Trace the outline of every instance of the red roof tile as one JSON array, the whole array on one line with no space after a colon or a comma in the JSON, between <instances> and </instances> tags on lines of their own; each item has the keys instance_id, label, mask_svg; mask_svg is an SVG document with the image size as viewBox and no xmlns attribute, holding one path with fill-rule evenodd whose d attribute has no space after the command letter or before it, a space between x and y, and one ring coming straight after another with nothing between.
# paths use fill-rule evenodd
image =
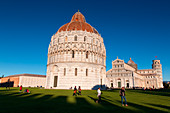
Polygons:
<instances>
[{"instance_id":1,"label":"red roof tile","mask_svg":"<svg viewBox=\"0 0 170 113\"><path fill-rule=\"evenodd\" d=\"M38 77L46 77L46 75L42 75L34 74L18 74L14 75L10 75L5 77L14 77L25 76Z\"/></svg>"},{"instance_id":2,"label":"red roof tile","mask_svg":"<svg viewBox=\"0 0 170 113\"><path fill-rule=\"evenodd\" d=\"M58 31L57 32L57 33L63 31L69 31L80 30L85 31L85 29L88 33L89 32L93 33L98 34L97 30L90 25L91 24L86 23L85 17L79 12L76 12L73 16L71 20L72 21L60 27Z\"/></svg>"}]
</instances>

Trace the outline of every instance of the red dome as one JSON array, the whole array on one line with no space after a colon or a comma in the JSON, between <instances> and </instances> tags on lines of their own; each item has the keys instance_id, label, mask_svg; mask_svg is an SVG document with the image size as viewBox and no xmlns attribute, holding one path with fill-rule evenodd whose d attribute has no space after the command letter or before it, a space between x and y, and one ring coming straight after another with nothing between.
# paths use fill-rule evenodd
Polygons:
<instances>
[{"instance_id":1,"label":"red dome","mask_svg":"<svg viewBox=\"0 0 170 113\"><path fill-rule=\"evenodd\" d=\"M129 59L128 64L134 64L136 63L132 60L131 59L130 57L130 61Z\"/></svg>"},{"instance_id":2,"label":"red dome","mask_svg":"<svg viewBox=\"0 0 170 113\"><path fill-rule=\"evenodd\" d=\"M58 29L57 33L63 31L69 31L80 30L85 31L86 30L88 32L94 33L98 34L97 30L90 25L91 24L86 23L85 17L79 12L76 12L72 17L71 22L68 23L59 28L59 31Z\"/></svg>"}]
</instances>

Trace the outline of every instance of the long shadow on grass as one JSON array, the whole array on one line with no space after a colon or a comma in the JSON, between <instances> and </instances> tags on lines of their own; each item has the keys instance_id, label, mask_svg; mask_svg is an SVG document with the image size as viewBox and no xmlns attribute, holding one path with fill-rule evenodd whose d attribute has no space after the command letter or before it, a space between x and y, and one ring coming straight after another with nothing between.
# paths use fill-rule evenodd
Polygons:
<instances>
[{"instance_id":1,"label":"long shadow on grass","mask_svg":"<svg viewBox=\"0 0 170 113\"><path fill-rule=\"evenodd\" d=\"M144 103L146 104L157 107L163 108L169 110L170 113L170 106L160 105L156 104ZM168 105L169 105L169 104L168 103Z\"/></svg>"},{"instance_id":2,"label":"long shadow on grass","mask_svg":"<svg viewBox=\"0 0 170 113\"><path fill-rule=\"evenodd\" d=\"M130 113L136 112L126 108L124 108L121 106L119 106L115 104L114 103L112 100L104 98L105 97L102 97L101 102L102 103L98 103L106 110L103 112L107 112L105 111L109 112L113 112L113 111L117 113L117 112L119 113L123 112ZM94 101L95 103L97 99L90 96L87 96Z\"/></svg>"},{"instance_id":3,"label":"long shadow on grass","mask_svg":"<svg viewBox=\"0 0 170 113\"><path fill-rule=\"evenodd\" d=\"M66 96L62 96L52 97L55 95L46 94L48 95L40 94L42 93L28 94L12 93L9 95L4 95L0 94L1 100L0 104L2 113L7 113L11 112L16 113L14 112L20 113L24 112L26 109L27 111L26 112L31 113L35 112L36 113L60 113L94 113L99 112L108 113L115 112L113 113L120 112L130 112L128 113L136 112L127 108L129 107L124 107L114 104L115 101L113 101L109 99L103 97L102 99L102 103L98 105L98 104L95 103L96 98L94 98L90 96L87 96L91 99L94 100L94 103L91 103L87 101L84 97L71 97L75 99L75 103L69 103L67 100L68 97ZM137 108L143 112L160 112L164 113L165 112L148 107L132 103L127 103L131 106L137 107ZM5 97L5 99L2 98ZM118 101L119 103L121 102L119 101ZM9 108L10 106L10 110Z\"/></svg>"},{"instance_id":4,"label":"long shadow on grass","mask_svg":"<svg viewBox=\"0 0 170 113\"><path fill-rule=\"evenodd\" d=\"M135 104L137 103L127 102L129 107L130 106L131 106L138 109L139 111L137 112L150 113L168 113L157 109L151 108L153 107L148 107L143 105ZM118 101L116 102L120 102L122 101ZM146 105L147 105L147 104L146 103Z\"/></svg>"},{"instance_id":5,"label":"long shadow on grass","mask_svg":"<svg viewBox=\"0 0 170 113\"><path fill-rule=\"evenodd\" d=\"M76 104L68 103L67 100L68 97L66 96L58 96L54 98L51 97L54 95L42 95L41 93L31 94L25 94L21 96L18 96L22 94L16 95L16 93L12 93L11 95L1 95L0 93L0 96L2 96L2 99L0 103L1 108L1 112L6 113L12 112L15 113L15 112L20 113L26 110L31 113L33 112L38 113L56 113L54 112L62 113L66 113L70 112L77 113L86 113L107 112L111 112L115 109L114 108L120 109L117 111L122 111L122 108L117 106L114 107L114 105L104 100L102 102L102 107L97 106L93 105L87 101L84 97L72 97L76 99ZM3 97L7 97L4 99L3 101ZM10 104L10 108L9 110L9 106ZM129 111L129 112L131 111L127 110L125 111ZM7 98L7 102L6 100ZM28 109L30 110L27 110Z\"/></svg>"},{"instance_id":6,"label":"long shadow on grass","mask_svg":"<svg viewBox=\"0 0 170 113\"><path fill-rule=\"evenodd\" d=\"M20 93L16 92L8 92L6 93L2 94L8 96L18 94Z\"/></svg>"},{"instance_id":7,"label":"long shadow on grass","mask_svg":"<svg viewBox=\"0 0 170 113\"><path fill-rule=\"evenodd\" d=\"M1 90L0 88L0 92L13 91L18 89L5 89Z\"/></svg>"},{"instance_id":8,"label":"long shadow on grass","mask_svg":"<svg viewBox=\"0 0 170 113\"><path fill-rule=\"evenodd\" d=\"M170 92L168 91L150 91L136 90L130 90L130 92L133 92L145 94L157 95L164 96L168 96L169 97L170 96Z\"/></svg>"}]
</instances>

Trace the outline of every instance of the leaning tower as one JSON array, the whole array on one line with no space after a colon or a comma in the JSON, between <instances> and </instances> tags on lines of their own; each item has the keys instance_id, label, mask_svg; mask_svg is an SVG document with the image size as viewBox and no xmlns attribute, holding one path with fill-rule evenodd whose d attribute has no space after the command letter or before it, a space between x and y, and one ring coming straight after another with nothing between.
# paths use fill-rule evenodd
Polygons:
<instances>
[{"instance_id":1,"label":"leaning tower","mask_svg":"<svg viewBox=\"0 0 170 113\"><path fill-rule=\"evenodd\" d=\"M154 69L157 75L158 75L157 82L158 88L163 88L163 84L162 71L162 66L160 62L160 60L153 60L152 69Z\"/></svg>"},{"instance_id":2,"label":"leaning tower","mask_svg":"<svg viewBox=\"0 0 170 113\"><path fill-rule=\"evenodd\" d=\"M45 88L64 89L74 88L74 86L81 86L82 89L90 89L98 87L105 84L106 80L106 52L104 44L103 39L96 29L86 22L85 18L80 12L76 12L73 16L70 22L60 27L58 31L51 37L51 41L49 45L48 52L47 73L46 85Z\"/></svg>"}]
</instances>

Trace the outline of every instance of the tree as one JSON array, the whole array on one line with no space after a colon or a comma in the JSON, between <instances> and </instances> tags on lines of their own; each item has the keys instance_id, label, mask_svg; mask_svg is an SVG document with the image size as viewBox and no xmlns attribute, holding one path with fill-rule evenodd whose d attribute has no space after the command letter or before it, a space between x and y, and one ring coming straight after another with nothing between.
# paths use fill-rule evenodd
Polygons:
<instances>
[{"instance_id":1,"label":"tree","mask_svg":"<svg viewBox=\"0 0 170 113\"><path fill-rule=\"evenodd\" d=\"M168 84L165 82L163 82L164 89L165 88L169 88L169 84Z\"/></svg>"}]
</instances>

